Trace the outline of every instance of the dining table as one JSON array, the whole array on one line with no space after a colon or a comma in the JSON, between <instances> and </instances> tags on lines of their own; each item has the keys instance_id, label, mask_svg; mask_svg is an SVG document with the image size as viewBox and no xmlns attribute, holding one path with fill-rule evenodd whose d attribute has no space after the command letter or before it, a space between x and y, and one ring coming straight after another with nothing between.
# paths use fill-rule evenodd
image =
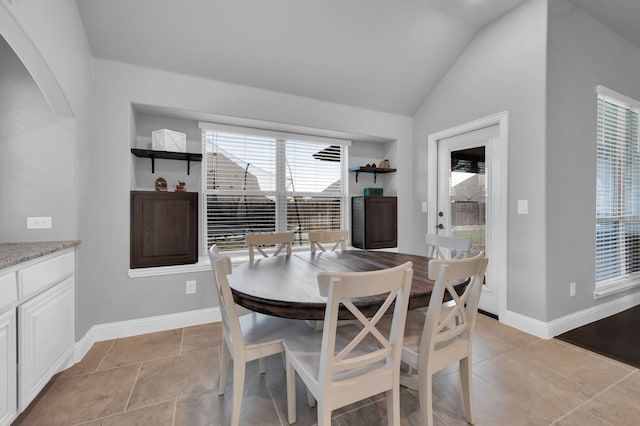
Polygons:
<instances>
[{"instance_id":1,"label":"dining table","mask_svg":"<svg viewBox=\"0 0 640 426\"><path fill-rule=\"evenodd\" d=\"M371 250L349 250L332 252L300 252L289 255L282 255L234 264L231 273L228 277L234 299L237 304L256 312L281 317L306 320L324 320L327 298L320 295L317 282L317 274L322 271L337 272L361 272L385 269L411 261L413 265L413 276L408 309L415 309L428 306L431 294L434 287L434 281L428 278L428 265L431 258L413 254ZM356 299L352 300L364 315L373 315L385 300L386 294ZM339 319L347 320L354 318L346 308L339 311ZM466 280L455 286L456 291L461 295L467 284Z\"/></svg>"}]
</instances>

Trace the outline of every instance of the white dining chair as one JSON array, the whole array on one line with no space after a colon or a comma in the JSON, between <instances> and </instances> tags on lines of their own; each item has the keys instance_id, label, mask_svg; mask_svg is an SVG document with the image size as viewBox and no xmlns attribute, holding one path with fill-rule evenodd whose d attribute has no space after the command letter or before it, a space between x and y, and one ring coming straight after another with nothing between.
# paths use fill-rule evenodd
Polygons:
<instances>
[{"instance_id":1,"label":"white dining chair","mask_svg":"<svg viewBox=\"0 0 640 426\"><path fill-rule=\"evenodd\" d=\"M444 259L451 258L462 258L469 257L471 249L471 241L468 239L457 237L426 233L427 257Z\"/></svg>"},{"instance_id":2,"label":"white dining chair","mask_svg":"<svg viewBox=\"0 0 640 426\"><path fill-rule=\"evenodd\" d=\"M281 232L279 233L249 233L245 235L245 240L249 250L249 258L253 263L255 256L254 251L258 251L265 258L269 257L266 247L275 246L272 256L276 256L285 250L287 255L291 255L291 247L295 237L293 232Z\"/></svg>"},{"instance_id":3,"label":"white dining chair","mask_svg":"<svg viewBox=\"0 0 640 426\"><path fill-rule=\"evenodd\" d=\"M323 243L328 243L333 245L330 251L336 251L339 247L341 251L347 250L346 243L348 236L348 230L325 230L323 231L311 231L308 233L310 244L311 253L316 253L317 248L321 251L326 251L322 244Z\"/></svg>"},{"instance_id":4,"label":"white dining chair","mask_svg":"<svg viewBox=\"0 0 640 426\"><path fill-rule=\"evenodd\" d=\"M331 415L333 410L380 393L386 392L388 423L392 425L400 425L399 387L400 353L402 345L402 332L406 316L413 272L411 261L401 265L383 270L364 272L320 272L317 277L320 294L327 297L323 330L285 338L288 419L290 424L296 422L296 402L295 385L296 371L317 403L318 426L327 426L331 424ZM352 298L380 295L382 304L369 320L353 303ZM353 314L360 326L346 325L338 326L338 312L341 306ZM393 312L390 334L385 337L377 328L377 324L390 308Z\"/></svg>"},{"instance_id":5,"label":"white dining chair","mask_svg":"<svg viewBox=\"0 0 640 426\"><path fill-rule=\"evenodd\" d=\"M441 259L429 261L429 278L435 281L427 313L417 310L409 311L405 325L402 355L402 361L418 373L401 377L401 384L419 391L420 411L423 425L433 426L432 388L432 378L435 373L458 361L467 423L474 424L474 412L472 382L472 342L484 276L488 260L482 252L473 257L462 259ZM453 287L468 278L469 282L461 296ZM381 326L388 334L391 327L388 321ZM445 303L449 295L451 300Z\"/></svg>"},{"instance_id":6,"label":"white dining chair","mask_svg":"<svg viewBox=\"0 0 640 426\"><path fill-rule=\"evenodd\" d=\"M212 245L208 252L213 272L214 281L219 299L222 322L222 329L223 339L220 362L219 395L224 395L230 362L233 361L233 386L231 420L231 426L238 426L244 386L246 364L250 361L264 358L273 354L282 353L284 349L282 340L286 337L308 332L310 329L304 321L281 318L253 312L242 316L238 316L227 276L233 272L230 257L219 254L215 245Z\"/></svg>"}]
</instances>

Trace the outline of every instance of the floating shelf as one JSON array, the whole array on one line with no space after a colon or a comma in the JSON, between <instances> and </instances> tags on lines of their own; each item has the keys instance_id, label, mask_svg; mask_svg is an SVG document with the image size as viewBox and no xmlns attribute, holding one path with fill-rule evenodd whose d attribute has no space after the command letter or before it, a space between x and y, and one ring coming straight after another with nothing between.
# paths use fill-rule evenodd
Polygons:
<instances>
[{"instance_id":1,"label":"floating shelf","mask_svg":"<svg viewBox=\"0 0 640 426\"><path fill-rule=\"evenodd\" d=\"M190 161L202 161L202 154L196 153L190 153L166 151L162 151L143 149L131 148L131 153L137 157L144 158L150 158L152 161L152 173L155 173L155 158L163 159L167 159L187 161L187 174L190 175Z\"/></svg>"},{"instance_id":2,"label":"floating shelf","mask_svg":"<svg viewBox=\"0 0 640 426\"><path fill-rule=\"evenodd\" d=\"M349 172L356 172L356 184L358 181L358 177L359 173L374 173L374 183L376 183L377 174L391 173L396 172L396 168L386 168L368 167L361 166L357 167L353 167L349 168Z\"/></svg>"}]
</instances>

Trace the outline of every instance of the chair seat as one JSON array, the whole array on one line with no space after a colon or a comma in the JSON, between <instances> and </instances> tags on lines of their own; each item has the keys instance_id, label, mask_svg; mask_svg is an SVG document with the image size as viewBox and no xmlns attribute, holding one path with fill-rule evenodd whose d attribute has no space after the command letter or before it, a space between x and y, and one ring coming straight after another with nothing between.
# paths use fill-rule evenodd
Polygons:
<instances>
[{"instance_id":1,"label":"chair seat","mask_svg":"<svg viewBox=\"0 0 640 426\"><path fill-rule=\"evenodd\" d=\"M312 377L318 377L321 355L323 330L319 330L305 335L294 335L293 337L285 338L284 345L287 351L294 356L296 366L296 370L302 370ZM360 328L353 325L345 325L338 328L336 335L336 351L342 350L359 332ZM340 372L335 373L333 377L334 383L354 377L362 374L366 374L367 370L373 370L378 369L384 366L384 362L370 365L365 368L353 370L349 370L348 373ZM378 346L373 338L366 337L351 354L353 356L359 356L377 350Z\"/></svg>"},{"instance_id":2,"label":"chair seat","mask_svg":"<svg viewBox=\"0 0 640 426\"><path fill-rule=\"evenodd\" d=\"M284 338L298 334L308 332L312 329L305 321L283 318L253 312L239 317L240 324L244 338L246 347L258 346L275 342L281 343Z\"/></svg>"}]
</instances>

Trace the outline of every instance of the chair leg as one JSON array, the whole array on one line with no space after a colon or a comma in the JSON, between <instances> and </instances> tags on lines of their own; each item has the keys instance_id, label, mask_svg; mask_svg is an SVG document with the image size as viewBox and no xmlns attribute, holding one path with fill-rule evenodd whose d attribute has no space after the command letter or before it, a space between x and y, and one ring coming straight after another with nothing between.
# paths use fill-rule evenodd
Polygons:
<instances>
[{"instance_id":1,"label":"chair leg","mask_svg":"<svg viewBox=\"0 0 640 426\"><path fill-rule=\"evenodd\" d=\"M246 363L244 359L240 360L234 360L233 365L233 394L232 407L231 426L238 426L243 395L243 391L245 378L245 373Z\"/></svg>"},{"instance_id":2,"label":"chair leg","mask_svg":"<svg viewBox=\"0 0 640 426\"><path fill-rule=\"evenodd\" d=\"M422 424L428 426L433 426L432 396L432 374L429 370L423 373L425 374L419 374L418 383L419 381L418 389L419 393L420 413Z\"/></svg>"},{"instance_id":3,"label":"chair leg","mask_svg":"<svg viewBox=\"0 0 640 426\"><path fill-rule=\"evenodd\" d=\"M459 366L461 382L462 387L466 419L469 424L474 424L475 419L473 398L472 379L472 370L470 357L467 357L459 361Z\"/></svg>"},{"instance_id":4,"label":"chair leg","mask_svg":"<svg viewBox=\"0 0 640 426\"><path fill-rule=\"evenodd\" d=\"M226 345L226 342L224 342L219 349L220 368L219 387L219 395L223 395L225 392L227 377L230 364L230 353Z\"/></svg>"},{"instance_id":5,"label":"chair leg","mask_svg":"<svg viewBox=\"0 0 640 426\"><path fill-rule=\"evenodd\" d=\"M285 366L286 372L286 377L287 399L288 418L288 422L291 424L296 422L296 387L295 383L296 377L296 373L293 365L288 362L287 361Z\"/></svg>"},{"instance_id":6,"label":"chair leg","mask_svg":"<svg viewBox=\"0 0 640 426\"><path fill-rule=\"evenodd\" d=\"M316 400L312 393L310 391L308 387L306 388L307 400L309 407L314 407L316 404Z\"/></svg>"},{"instance_id":7,"label":"chair leg","mask_svg":"<svg viewBox=\"0 0 640 426\"><path fill-rule=\"evenodd\" d=\"M400 405L399 388L399 384L392 389L386 392L387 413L388 421L388 426L395 426L400 425Z\"/></svg>"},{"instance_id":8,"label":"chair leg","mask_svg":"<svg viewBox=\"0 0 640 426\"><path fill-rule=\"evenodd\" d=\"M266 367L265 360L264 358L260 358L259 361L259 370L260 374L265 374L266 372Z\"/></svg>"},{"instance_id":9,"label":"chair leg","mask_svg":"<svg viewBox=\"0 0 640 426\"><path fill-rule=\"evenodd\" d=\"M318 420L317 426L331 426L331 419L332 411L325 401L322 400L318 402L317 412Z\"/></svg>"}]
</instances>

